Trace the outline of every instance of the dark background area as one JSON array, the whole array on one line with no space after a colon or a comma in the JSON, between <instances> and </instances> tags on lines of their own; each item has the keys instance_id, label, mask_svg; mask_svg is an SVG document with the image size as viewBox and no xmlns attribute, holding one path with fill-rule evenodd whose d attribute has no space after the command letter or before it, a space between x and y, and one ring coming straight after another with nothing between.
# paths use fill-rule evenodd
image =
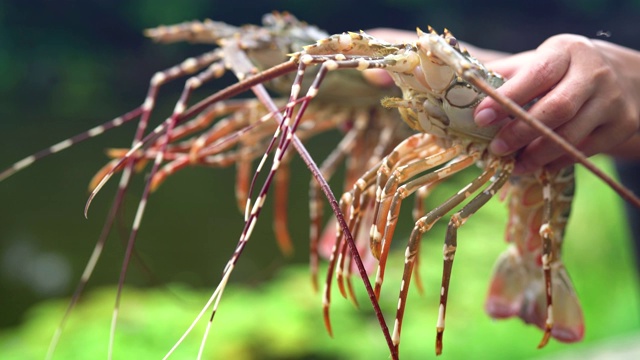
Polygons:
<instances>
[{"instance_id":1,"label":"dark background area","mask_svg":"<svg viewBox=\"0 0 640 360\"><path fill-rule=\"evenodd\" d=\"M595 38L600 31L611 35L607 40L640 50L640 1L579 1L575 0L523 2L503 1L326 1L318 2L286 1L245 1L227 2L206 0L164 1L65 1L0 1L0 169L31 153L127 111L141 104L152 74L206 50L206 46L154 44L142 36L142 29L194 19L209 18L234 24L259 23L262 15L272 10L285 10L332 33L384 26L409 30L430 25L437 29L448 28L460 39L481 47L513 52L534 48L551 35L567 32ZM82 214L89 179L107 160L101 151L107 147L129 147L132 129L130 125L37 164L0 184L0 327L18 324L24 311L36 301L54 296L67 296L73 290L96 239L115 188L115 182L99 195L86 221ZM153 285L169 281L186 281L197 286L212 286L233 248L242 222L236 208L218 204L235 204L232 191L233 170L192 169L173 177L152 197L140 236L140 255L152 269L151 275L139 270L129 276L131 284ZM285 259L278 253L271 236L255 237L235 278L251 283L267 280L276 268L289 262L307 262L305 242L307 237L306 200L308 177L306 173L293 181L292 200L306 211L291 212L292 231L298 240L298 250L293 260ZM99 267L92 285L116 282L124 247L111 244ZM156 114L166 113L173 105L181 85L180 81L163 88ZM127 219L133 214L144 176L139 176L127 204ZM310 145L320 159L330 150L319 140ZM268 213L257 230L270 234ZM223 81L202 90L199 96L206 95ZM305 172L298 162L293 170Z\"/></svg>"}]
</instances>

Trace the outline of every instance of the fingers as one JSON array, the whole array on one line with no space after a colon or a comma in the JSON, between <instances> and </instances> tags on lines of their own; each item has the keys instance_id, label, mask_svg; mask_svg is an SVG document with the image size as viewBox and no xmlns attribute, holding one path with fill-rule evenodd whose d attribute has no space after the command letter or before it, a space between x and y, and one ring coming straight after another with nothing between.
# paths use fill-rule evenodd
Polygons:
<instances>
[{"instance_id":1,"label":"fingers","mask_svg":"<svg viewBox=\"0 0 640 360\"><path fill-rule=\"evenodd\" d=\"M499 92L519 104L524 105L545 93L562 79L568 70L570 62L570 57L565 53L552 48L537 51L534 58L536 60L520 65L520 70L515 70L516 66L516 62L509 62L505 64L510 71L516 71L515 75L498 89ZM491 124L504 118L510 115L494 100L486 97L475 110L475 120L478 125L483 126Z\"/></svg>"},{"instance_id":2,"label":"fingers","mask_svg":"<svg viewBox=\"0 0 640 360\"><path fill-rule=\"evenodd\" d=\"M537 137L526 146L518 156L516 166L514 170L515 174L529 173L539 168L547 165L556 161L563 162L567 165L575 161L565 153L561 146L549 139L544 137ZM586 138L594 133L594 130L601 126L604 120L597 110L602 107L599 100L591 100L580 109L576 115L574 121L565 123L555 128L556 132L563 138L573 145L582 144ZM586 151L583 147L579 146L580 151ZM590 148L587 150L595 150Z\"/></svg>"},{"instance_id":3,"label":"fingers","mask_svg":"<svg viewBox=\"0 0 640 360\"><path fill-rule=\"evenodd\" d=\"M595 127L594 122L598 117L583 112L583 108L594 92L594 86L590 79L584 72L584 67L574 63L571 68L564 74L562 80L551 90L536 102L529 111L532 116L544 123L551 129L556 129L568 122L572 122L569 130L565 130L571 138L581 140ZM490 150L496 155L505 155L513 152L525 146L539 136L538 132L532 129L529 125L522 121L512 121L503 127L498 133L490 146ZM547 85L556 79L550 77L548 81L541 81ZM594 112L602 107L596 108L591 107ZM577 141L569 141L574 145ZM561 73L558 69L555 74Z\"/></svg>"},{"instance_id":4,"label":"fingers","mask_svg":"<svg viewBox=\"0 0 640 360\"><path fill-rule=\"evenodd\" d=\"M489 69L501 75L507 79L511 79L520 68L522 68L523 63L527 63L532 56L533 50L524 52L496 59L486 63L485 66ZM471 54L475 57L475 52Z\"/></svg>"},{"instance_id":5,"label":"fingers","mask_svg":"<svg viewBox=\"0 0 640 360\"><path fill-rule=\"evenodd\" d=\"M366 81L370 83L375 86L383 88L390 87L394 85L394 81L386 70L382 69L368 69L361 72Z\"/></svg>"},{"instance_id":6,"label":"fingers","mask_svg":"<svg viewBox=\"0 0 640 360\"><path fill-rule=\"evenodd\" d=\"M634 120L632 116L625 112L625 106L620 106L609 109L605 107L613 101L605 97L598 97L590 99L572 121L561 126L556 129L557 133L570 143L575 145L577 149L587 156L610 151L622 144L639 131L635 121L618 121L622 119ZM559 146L549 139L540 137L531 142L519 155L514 173L518 174L529 173L543 166L552 171L558 170L575 162L573 158L565 154ZM632 153L638 150L631 150ZM636 146L632 149L640 148Z\"/></svg>"},{"instance_id":7,"label":"fingers","mask_svg":"<svg viewBox=\"0 0 640 360\"><path fill-rule=\"evenodd\" d=\"M364 31L368 34L372 36L386 41L392 43L401 43L415 41L416 37L416 31L408 31L389 28L375 28Z\"/></svg>"},{"instance_id":8,"label":"fingers","mask_svg":"<svg viewBox=\"0 0 640 360\"><path fill-rule=\"evenodd\" d=\"M631 91L625 88L618 72L591 41L583 37L571 35L561 35L549 39L534 52L494 62L489 65L498 72L503 72L510 78L498 91L521 105L529 103L533 99L538 99L528 111L534 117L555 131L588 156L610 150L623 142L638 129L638 107ZM543 137L523 121L508 121L498 132L488 148L496 155L505 155L519 151L515 173L527 173L544 166L548 168L557 169L575 162L555 142ZM507 114L493 99L485 99L474 112L477 125L500 124Z\"/></svg>"},{"instance_id":9,"label":"fingers","mask_svg":"<svg viewBox=\"0 0 640 360\"><path fill-rule=\"evenodd\" d=\"M577 148L587 156L590 156L604 152L610 149L623 140L618 140L621 133L616 127L612 127L602 126L593 131ZM553 172L575 163L574 159L567 155L564 155L546 165L547 169ZM633 151L637 151L637 147Z\"/></svg>"}]
</instances>

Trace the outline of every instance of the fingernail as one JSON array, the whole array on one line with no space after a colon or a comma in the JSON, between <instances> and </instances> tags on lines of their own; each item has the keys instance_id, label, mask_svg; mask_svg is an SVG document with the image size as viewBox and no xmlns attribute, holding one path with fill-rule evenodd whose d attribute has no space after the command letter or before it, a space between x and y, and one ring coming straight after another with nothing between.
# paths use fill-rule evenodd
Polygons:
<instances>
[{"instance_id":1,"label":"fingernail","mask_svg":"<svg viewBox=\"0 0 640 360\"><path fill-rule=\"evenodd\" d=\"M484 126L489 124L495 120L497 116L496 112L492 109L491 108L487 108L478 112L474 119L475 123L479 126Z\"/></svg>"},{"instance_id":2,"label":"fingernail","mask_svg":"<svg viewBox=\"0 0 640 360\"><path fill-rule=\"evenodd\" d=\"M498 139L494 139L490 144L489 150L494 154L499 155L503 155L507 154L509 149L508 148L507 143L502 140Z\"/></svg>"}]
</instances>

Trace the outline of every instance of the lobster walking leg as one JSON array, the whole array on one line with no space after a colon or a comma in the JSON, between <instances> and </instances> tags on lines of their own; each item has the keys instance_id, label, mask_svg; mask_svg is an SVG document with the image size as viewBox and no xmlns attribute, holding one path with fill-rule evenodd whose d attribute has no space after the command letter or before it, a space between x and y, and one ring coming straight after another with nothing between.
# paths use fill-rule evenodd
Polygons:
<instances>
[{"instance_id":1,"label":"lobster walking leg","mask_svg":"<svg viewBox=\"0 0 640 360\"><path fill-rule=\"evenodd\" d=\"M318 245L320 237L322 217L323 213L322 204L319 194L319 184L312 179L309 188L310 232L310 268L313 290L318 291L318 281L317 279L319 258L318 253ZM367 125L366 121L358 121L359 117L354 123L354 125L345 135L340 142L321 165L320 170L325 179L331 178L337 167L343 160L346 155L351 151L356 144L358 138L362 136Z\"/></svg>"},{"instance_id":2,"label":"lobster walking leg","mask_svg":"<svg viewBox=\"0 0 640 360\"><path fill-rule=\"evenodd\" d=\"M457 246L457 229L465 223L467 219L488 202L496 193L508 180L513 169L513 162L503 162L500 164L488 164L489 169L501 167L500 173L494 181L483 191L475 197L459 211L452 216L448 226L443 253L444 257L442 283L440 300L440 304L437 327L436 344L436 355L442 354L442 339L445 326L446 306L449 287L453 263Z\"/></svg>"},{"instance_id":3,"label":"lobster walking leg","mask_svg":"<svg viewBox=\"0 0 640 360\"><path fill-rule=\"evenodd\" d=\"M461 203L467 198L490 180L497 170L494 166L488 168L474 180L443 203L427 213L424 217L420 218L416 223L410 237L405 254L405 264L401 286L397 311L392 337L397 350L399 346L402 325L410 281L417 254L418 245L423 234L430 230L435 223L447 213Z\"/></svg>"},{"instance_id":4,"label":"lobster walking leg","mask_svg":"<svg viewBox=\"0 0 640 360\"><path fill-rule=\"evenodd\" d=\"M446 151L442 151L426 158L417 160L408 165L415 164L419 166L414 173L408 172L400 176L396 175L407 170L407 165L403 166L396 170L384 187L381 201L375 205L383 210L378 212L378 219L374 225L382 229L380 260L376 277L375 288L376 294L380 293L382 284L384 279L385 268L402 201L408 196L423 186L427 186L441 180L462 170L470 166L475 163L478 154L471 156L463 156L457 161L453 162L447 166L422 176L402 186L397 186L405 180L400 177L405 177L409 178L419 173L430 169L442 163L433 163L434 158L448 161ZM456 150L454 147L447 150ZM452 154L456 156L459 154Z\"/></svg>"},{"instance_id":5,"label":"lobster walking leg","mask_svg":"<svg viewBox=\"0 0 640 360\"><path fill-rule=\"evenodd\" d=\"M543 338L537 348L545 347L552 335L560 339L569 338L564 334L571 334L571 331L566 331L562 328L568 323L567 318L572 315L572 311L566 311L577 306L566 307L567 299L571 305L575 297L564 294L558 299L563 302L560 308L559 315L560 327L554 329L555 318L554 314L553 295L554 289L558 294L571 283L563 281L562 277L565 272L560 259L560 254L557 247L561 242L565 224L558 226L558 222L565 222L569 212L574 190L573 181L574 181L573 166L561 170L557 174L552 174L543 169L537 177L542 187L543 200L542 211L542 223L539 230L539 234L542 241L542 254L541 258L545 289L546 306Z\"/></svg>"}]
</instances>

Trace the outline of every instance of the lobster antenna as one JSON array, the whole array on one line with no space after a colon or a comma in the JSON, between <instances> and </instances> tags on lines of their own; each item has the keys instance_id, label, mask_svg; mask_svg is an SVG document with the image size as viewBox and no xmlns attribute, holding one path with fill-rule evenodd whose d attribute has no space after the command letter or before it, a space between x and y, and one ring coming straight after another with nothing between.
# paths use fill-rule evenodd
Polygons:
<instances>
[{"instance_id":1,"label":"lobster antenna","mask_svg":"<svg viewBox=\"0 0 640 360\"><path fill-rule=\"evenodd\" d=\"M86 140L99 136L105 132L137 118L144 112L141 106L121 116L115 118L102 124L64 140L30 155L17 162L0 172L0 182L8 178L18 172L26 168L35 162L46 157L60 152L74 145Z\"/></svg>"}]
</instances>

